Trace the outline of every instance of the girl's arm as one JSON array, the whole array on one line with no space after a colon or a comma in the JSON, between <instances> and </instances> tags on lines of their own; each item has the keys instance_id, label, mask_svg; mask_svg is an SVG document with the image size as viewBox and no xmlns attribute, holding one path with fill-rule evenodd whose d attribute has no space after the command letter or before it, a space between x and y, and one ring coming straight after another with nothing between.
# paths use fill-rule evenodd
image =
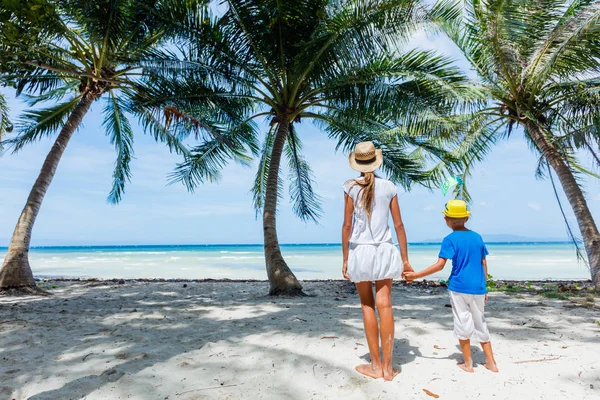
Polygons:
<instances>
[{"instance_id":1,"label":"girl's arm","mask_svg":"<svg viewBox=\"0 0 600 400\"><path fill-rule=\"evenodd\" d=\"M390 209L400 249L402 259L403 263L404 272L410 272L414 271L410 264L408 257L407 240L403 222L402 220L397 196L394 196L391 201L390 205Z\"/></svg>"},{"instance_id":2,"label":"girl's arm","mask_svg":"<svg viewBox=\"0 0 600 400\"><path fill-rule=\"evenodd\" d=\"M443 269L446 263L447 259L443 258L438 258L437 262L429 267L421 271L417 272L405 272L405 280L410 281L428 276L440 271Z\"/></svg>"},{"instance_id":3,"label":"girl's arm","mask_svg":"<svg viewBox=\"0 0 600 400\"><path fill-rule=\"evenodd\" d=\"M344 195L344 219L342 229L342 239L343 261L342 274L345 279L351 279L347 274L347 266L349 250L349 241L352 231L352 226L354 207L352 198L346 193Z\"/></svg>"}]
</instances>

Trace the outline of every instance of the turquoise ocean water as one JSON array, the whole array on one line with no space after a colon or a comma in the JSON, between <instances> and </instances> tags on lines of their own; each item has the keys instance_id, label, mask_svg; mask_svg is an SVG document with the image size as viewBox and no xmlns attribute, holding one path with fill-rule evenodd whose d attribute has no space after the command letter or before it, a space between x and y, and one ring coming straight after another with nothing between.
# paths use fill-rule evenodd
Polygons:
<instances>
[{"instance_id":1,"label":"turquoise ocean water","mask_svg":"<svg viewBox=\"0 0 600 400\"><path fill-rule=\"evenodd\" d=\"M35 275L41 277L151 278L178 278L201 279L205 278L254 279L266 279L262 245L162 245L158 246L96 246L74 247L43 247L33 248L30 253L30 261ZM489 252L488 261L489 272L497 279L516 279L523 280L546 279L589 279L589 272L584 263L578 262L572 245L565 243L488 243ZM282 252L289 265L299 279L341 279L341 244L303 244L298 245L282 245ZM415 269L422 269L436 261L439 244L409 244L410 261ZM444 270L432 278L446 279L450 271L450 263ZM6 248L0 248L0 259L4 258Z\"/></svg>"}]
</instances>

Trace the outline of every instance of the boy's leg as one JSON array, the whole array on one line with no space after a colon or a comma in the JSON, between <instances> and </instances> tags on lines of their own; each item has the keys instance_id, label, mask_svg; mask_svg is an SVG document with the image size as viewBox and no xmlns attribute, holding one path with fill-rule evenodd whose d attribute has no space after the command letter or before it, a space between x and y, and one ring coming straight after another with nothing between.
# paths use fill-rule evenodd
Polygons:
<instances>
[{"instance_id":1,"label":"boy's leg","mask_svg":"<svg viewBox=\"0 0 600 400\"><path fill-rule=\"evenodd\" d=\"M493 355L491 342L487 341L489 342L481 342L481 344L483 351L484 352L486 361L485 366L487 369L493 372L499 372Z\"/></svg>"},{"instance_id":2,"label":"boy's leg","mask_svg":"<svg viewBox=\"0 0 600 400\"><path fill-rule=\"evenodd\" d=\"M375 378L383 377L379 347L379 337L377 320L375 312L375 301L373 295L372 282L359 282L355 284L360 297L362 309L365 333L370 353L371 363L357 366L356 370L364 375Z\"/></svg>"},{"instance_id":3,"label":"boy's leg","mask_svg":"<svg viewBox=\"0 0 600 400\"><path fill-rule=\"evenodd\" d=\"M376 281L376 294L375 299L380 321L380 329L381 343L383 355L383 364L382 366L384 379L390 381L398 374L398 369L393 369L392 362L392 358L394 342L394 322L391 291L392 287L392 279L385 279L387 280Z\"/></svg>"},{"instance_id":4,"label":"boy's leg","mask_svg":"<svg viewBox=\"0 0 600 400\"><path fill-rule=\"evenodd\" d=\"M498 372L498 370L493 354L489 331L487 325L484 314L485 310L485 295L478 295L474 296L474 300L471 306L472 313L474 322L475 334L476 339L480 342L486 359L485 367L493 372Z\"/></svg>"},{"instance_id":5,"label":"boy's leg","mask_svg":"<svg viewBox=\"0 0 600 400\"><path fill-rule=\"evenodd\" d=\"M457 366L467 372L474 372L471 352L470 339L463 340L459 339L459 341L464 360L464 363L458 363Z\"/></svg>"},{"instance_id":6,"label":"boy's leg","mask_svg":"<svg viewBox=\"0 0 600 400\"><path fill-rule=\"evenodd\" d=\"M474 325L468 301L467 302L468 295L451 291L449 291L451 304L454 317L454 331L455 335L459 341L464 360L462 363L458 363L458 367L468 372L474 372L470 346L470 338L474 332Z\"/></svg>"}]
</instances>

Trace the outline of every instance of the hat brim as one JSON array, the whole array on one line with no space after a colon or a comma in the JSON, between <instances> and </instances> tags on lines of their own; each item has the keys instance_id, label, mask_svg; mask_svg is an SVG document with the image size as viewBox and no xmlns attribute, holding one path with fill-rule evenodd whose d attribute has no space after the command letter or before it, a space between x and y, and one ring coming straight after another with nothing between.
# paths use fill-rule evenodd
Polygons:
<instances>
[{"instance_id":1,"label":"hat brim","mask_svg":"<svg viewBox=\"0 0 600 400\"><path fill-rule=\"evenodd\" d=\"M455 214L445 210L441 212L447 217L452 218L465 218L470 216L470 211L466 211L465 213L459 213Z\"/></svg>"},{"instance_id":2,"label":"hat brim","mask_svg":"<svg viewBox=\"0 0 600 400\"><path fill-rule=\"evenodd\" d=\"M362 172L372 172L378 169L381 165L383 161L382 149L375 149L375 153L376 151L375 160L367 164L357 162L355 156L355 152L351 152L349 156L349 163L351 168L357 171Z\"/></svg>"}]
</instances>

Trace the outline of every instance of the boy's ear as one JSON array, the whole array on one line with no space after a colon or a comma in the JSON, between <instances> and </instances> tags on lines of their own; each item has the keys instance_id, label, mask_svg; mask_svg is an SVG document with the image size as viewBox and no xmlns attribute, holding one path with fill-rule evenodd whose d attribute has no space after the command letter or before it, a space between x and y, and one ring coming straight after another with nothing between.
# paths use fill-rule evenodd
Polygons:
<instances>
[{"instance_id":1,"label":"boy's ear","mask_svg":"<svg viewBox=\"0 0 600 400\"><path fill-rule=\"evenodd\" d=\"M465 221L465 223L469 220L469 216L465 217L464 223Z\"/></svg>"}]
</instances>

